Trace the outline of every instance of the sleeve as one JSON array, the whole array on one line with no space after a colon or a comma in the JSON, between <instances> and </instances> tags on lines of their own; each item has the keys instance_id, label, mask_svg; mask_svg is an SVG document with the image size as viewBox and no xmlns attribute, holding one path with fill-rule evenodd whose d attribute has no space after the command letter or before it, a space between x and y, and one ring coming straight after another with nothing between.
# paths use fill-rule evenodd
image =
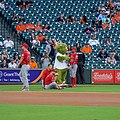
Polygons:
<instances>
[{"instance_id":1,"label":"sleeve","mask_svg":"<svg viewBox=\"0 0 120 120\"><path fill-rule=\"evenodd\" d=\"M92 48L90 46L90 54L92 52Z\"/></svg>"},{"instance_id":2,"label":"sleeve","mask_svg":"<svg viewBox=\"0 0 120 120\"><path fill-rule=\"evenodd\" d=\"M45 49L48 53L49 54L50 49L48 45L47 45Z\"/></svg>"},{"instance_id":3,"label":"sleeve","mask_svg":"<svg viewBox=\"0 0 120 120\"><path fill-rule=\"evenodd\" d=\"M84 53L85 51L83 47L81 51Z\"/></svg>"},{"instance_id":4,"label":"sleeve","mask_svg":"<svg viewBox=\"0 0 120 120\"><path fill-rule=\"evenodd\" d=\"M36 66L35 64L36 67L34 68L38 68L37 62L36 64L35 62Z\"/></svg>"},{"instance_id":5,"label":"sleeve","mask_svg":"<svg viewBox=\"0 0 120 120\"><path fill-rule=\"evenodd\" d=\"M6 41L4 41L3 43L5 46L6 42Z\"/></svg>"},{"instance_id":6,"label":"sleeve","mask_svg":"<svg viewBox=\"0 0 120 120\"><path fill-rule=\"evenodd\" d=\"M99 14L98 19L99 20L101 20L101 16Z\"/></svg>"},{"instance_id":7,"label":"sleeve","mask_svg":"<svg viewBox=\"0 0 120 120\"><path fill-rule=\"evenodd\" d=\"M51 78L51 82L55 82L55 79L52 75Z\"/></svg>"},{"instance_id":8,"label":"sleeve","mask_svg":"<svg viewBox=\"0 0 120 120\"><path fill-rule=\"evenodd\" d=\"M10 68L10 62L8 65L8 68Z\"/></svg>"},{"instance_id":9,"label":"sleeve","mask_svg":"<svg viewBox=\"0 0 120 120\"><path fill-rule=\"evenodd\" d=\"M16 27L16 31L19 31L19 26L17 25Z\"/></svg>"},{"instance_id":10,"label":"sleeve","mask_svg":"<svg viewBox=\"0 0 120 120\"><path fill-rule=\"evenodd\" d=\"M25 55L24 51L21 56L24 60Z\"/></svg>"},{"instance_id":11,"label":"sleeve","mask_svg":"<svg viewBox=\"0 0 120 120\"><path fill-rule=\"evenodd\" d=\"M14 42L12 40L11 42L12 46L14 46Z\"/></svg>"},{"instance_id":12,"label":"sleeve","mask_svg":"<svg viewBox=\"0 0 120 120\"><path fill-rule=\"evenodd\" d=\"M97 44L100 45L100 43L97 39Z\"/></svg>"}]
</instances>

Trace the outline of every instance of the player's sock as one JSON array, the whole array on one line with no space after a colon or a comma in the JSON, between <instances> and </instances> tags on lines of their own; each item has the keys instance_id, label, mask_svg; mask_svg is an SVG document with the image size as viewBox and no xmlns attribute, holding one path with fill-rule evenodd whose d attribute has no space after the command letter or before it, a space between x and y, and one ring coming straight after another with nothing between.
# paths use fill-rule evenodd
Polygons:
<instances>
[{"instance_id":1,"label":"player's sock","mask_svg":"<svg viewBox=\"0 0 120 120\"><path fill-rule=\"evenodd\" d=\"M72 77L71 80L72 86L74 86L74 79Z\"/></svg>"},{"instance_id":2,"label":"player's sock","mask_svg":"<svg viewBox=\"0 0 120 120\"><path fill-rule=\"evenodd\" d=\"M72 84L74 88L76 85L76 77L73 78L73 83Z\"/></svg>"},{"instance_id":3,"label":"player's sock","mask_svg":"<svg viewBox=\"0 0 120 120\"><path fill-rule=\"evenodd\" d=\"M76 76L74 79L74 86L76 86Z\"/></svg>"}]
</instances>

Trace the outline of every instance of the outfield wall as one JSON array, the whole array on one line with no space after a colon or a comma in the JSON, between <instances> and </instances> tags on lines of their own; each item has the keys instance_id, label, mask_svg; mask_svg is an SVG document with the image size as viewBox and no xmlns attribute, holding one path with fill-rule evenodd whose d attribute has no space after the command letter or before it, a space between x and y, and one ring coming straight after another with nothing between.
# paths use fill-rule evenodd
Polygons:
<instances>
[{"instance_id":1,"label":"outfield wall","mask_svg":"<svg viewBox=\"0 0 120 120\"><path fill-rule=\"evenodd\" d=\"M11 82L16 83L17 83L21 82L19 76L20 69L15 70L17 69L10 70L12 69L0 69L0 83L13 83ZM40 81L42 74L42 70L38 70L40 69L36 70L30 70L28 74L28 79L30 83L36 83Z\"/></svg>"},{"instance_id":2,"label":"outfield wall","mask_svg":"<svg viewBox=\"0 0 120 120\"><path fill-rule=\"evenodd\" d=\"M120 83L120 69L118 70L110 70L97 69L93 70L84 70L84 78L86 83L89 84L93 83L94 84L113 84ZM14 70L16 69L10 70L12 69L0 69L0 83L17 83L21 82L19 76L20 69ZM40 82L42 74L42 70L40 69L32 69L34 70L30 70L28 76L29 82L32 83L36 83ZM70 79L68 74L67 79L68 84L70 82L69 79Z\"/></svg>"},{"instance_id":3,"label":"outfield wall","mask_svg":"<svg viewBox=\"0 0 120 120\"><path fill-rule=\"evenodd\" d=\"M17 69L10 70L12 69L0 69L0 83L8 83L6 84L11 83L20 83L21 82L19 76L20 69L15 70ZM42 70L40 69L32 69L34 70L30 70L28 74L29 83L36 83L40 82L42 74ZM91 70L85 70L84 73L84 77L87 84L91 84ZM70 83L70 76L68 73L67 78L67 83Z\"/></svg>"},{"instance_id":4,"label":"outfield wall","mask_svg":"<svg viewBox=\"0 0 120 120\"><path fill-rule=\"evenodd\" d=\"M103 84L104 83L105 84L109 83L107 84L111 83L109 84L115 84L113 83L117 84L115 83L120 83L120 69L112 70L106 70L108 69L104 70L106 69L102 70L104 69L100 69L98 70L92 70L92 83Z\"/></svg>"}]
</instances>

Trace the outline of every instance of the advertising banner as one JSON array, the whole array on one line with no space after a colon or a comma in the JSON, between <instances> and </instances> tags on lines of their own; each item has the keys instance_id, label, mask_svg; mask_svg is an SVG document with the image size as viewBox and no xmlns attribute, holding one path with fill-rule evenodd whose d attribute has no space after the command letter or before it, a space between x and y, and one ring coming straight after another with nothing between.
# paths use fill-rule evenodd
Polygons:
<instances>
[{"instance_id":1,"label":"advertising banner","mask_svg":"<svg viewBox=\"0 0 120 120\"><path fill-rule=\"evenodd\" d=\"M0 72L0 82L21 82L20 77L19 79L19 74L20 70L9 70L1 69ZM36 83L40 81L42 74L42 70L30 70L28 74L28 78L30 83Z\"/></svg>"},{"instance_id":2,"label":"advertising banner","mask_svg":"<svg viewBox=\"0 0 120 120\"><path fill-rule=\"evenodd\" d=\"M92 83L102 83L100 84L105 83L114 83L115 81L115 71L113 70L93 70L92 75Z\"/></svg>"},{"instance_id":3,"label":"advertising banner","mask_svg":"<svg viewBox=\"0 0 120 120\"><path fill-rule=\"evenodd\" d=\"M115 83L120 83L120 70L115 70Z\"/></svg>"}]
</instances>

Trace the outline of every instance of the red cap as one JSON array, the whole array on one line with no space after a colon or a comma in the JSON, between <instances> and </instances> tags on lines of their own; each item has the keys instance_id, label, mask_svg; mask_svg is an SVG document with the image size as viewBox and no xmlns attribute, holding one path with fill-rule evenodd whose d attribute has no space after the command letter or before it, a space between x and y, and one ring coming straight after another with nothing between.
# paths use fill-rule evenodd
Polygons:
<instances>
[{"instance_id":1,"label":"red cap","mask_svg":"<svg viewBox=\"0 0 120 120\"><path fill-rule=\"evenodd\" d=\"M72 50L76 51L76 47L72 47Z\"/></svg>"},{"instance_id":2,"label":"red cap","mask_svg":"<svg viewBox=\"0 0 120 120\"><path fill-rule=\"evenodd\" d=\"M20 46L22 46L26 48L28 48L28 44L24 43Z\"/></svg>"}]
</instances>

